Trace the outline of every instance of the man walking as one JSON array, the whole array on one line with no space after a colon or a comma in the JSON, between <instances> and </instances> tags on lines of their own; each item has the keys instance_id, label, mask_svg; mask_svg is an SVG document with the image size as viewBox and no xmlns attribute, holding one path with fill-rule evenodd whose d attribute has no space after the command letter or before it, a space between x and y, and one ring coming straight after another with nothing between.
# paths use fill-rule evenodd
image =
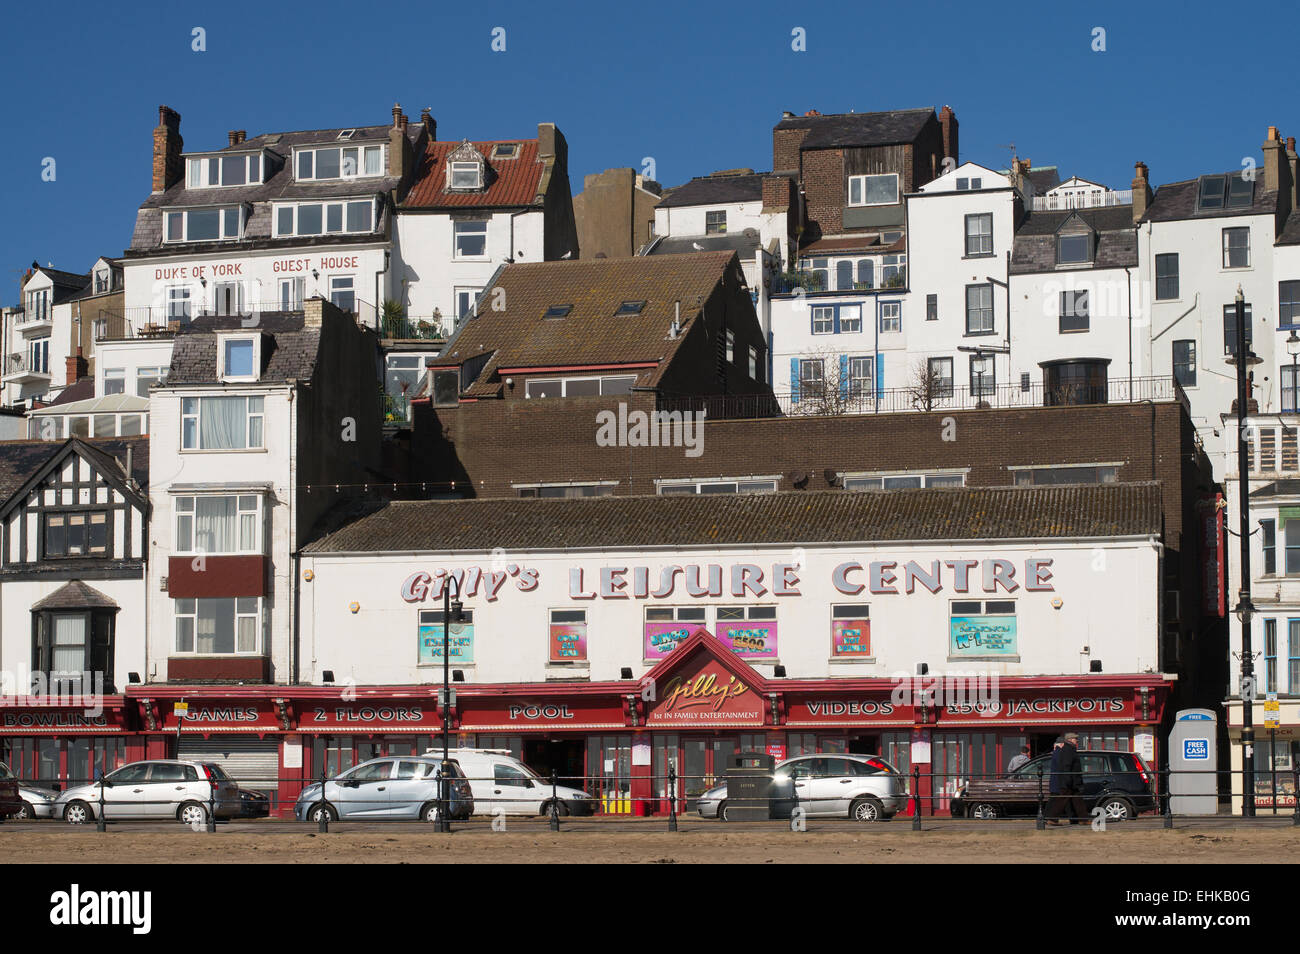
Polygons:
<instances>
[{"instance_id":1,"label":"man walking","mask_svg":"<svg viewBox=\"0 0 1300 954\"><path fill-rule=\"evenodd\" d=\"M1061 826L1060 817L1068 807L1072 824L1082 823L1087 818L1087 810L1082 798L1082 767L1078 752L1079 735L1071 731L1065 735L1064 743L1054 751L1051 764L1050 790L1051 800L1046 816L1050 825Z\"/></svg>"}]
</instances>

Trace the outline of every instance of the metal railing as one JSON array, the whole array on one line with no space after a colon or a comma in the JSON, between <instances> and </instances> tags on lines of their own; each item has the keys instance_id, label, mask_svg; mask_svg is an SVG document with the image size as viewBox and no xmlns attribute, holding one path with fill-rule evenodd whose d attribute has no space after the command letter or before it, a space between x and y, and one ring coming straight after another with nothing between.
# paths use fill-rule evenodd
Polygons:
<instances>
[{"instance_id":1,"label":"metal railing","mask_svg":"<svg viewBox=\"0 0 1300 954\"><path fill-rule=\"evenodd\" d=\"M49 376L48 362L34 362L31 355L20 352L4 355L3 376L7 376L25 373L39 374Z\"/></svg>"},{"instance_id":2,"label":"metal railing","mask_svg":"<svg viewBox=\"0 0 1300 954\"><path fill-rule=\"evenodd\" d=\"M966 387L911 387L862 391L846 385L839 388L805 385L796 392L785 391L767 395L699 395L659 394L657 410L702 413L709 419L762 418L788 416L828 416L925 411L935 412L987 408L1003 409L1127 403L1177 400L1185 402L1186 397L1171 375L1132 379L1114 379L1104 384L1049 387L1041 383L995 385L977 389Z\"/></svg>"},{"instance_id":3,"label":"metal railing","mask_svg":"<svg viewBox=\"0 0 1300 954\"><path fill-rule=\"evenodd\" d=\"M1076 209L1123 206L1132 205L1132 189L1127 190L1105 190L1098 194L1091 190L1056 196L1033 196L1031 211L1060 211Z\"/></svg>"},{"instance_id":4,"label":"metal railing","mask_svg":"<svg viewBox=\"0 0 1300 954\"><path fill-rule=\"evenodd\" d=\"M449 335L452 329L439 317L429 317L385 316L381 314L379 321L379 331L381 338L399 340L444 341Z\"/></svg>"}]
</instances>

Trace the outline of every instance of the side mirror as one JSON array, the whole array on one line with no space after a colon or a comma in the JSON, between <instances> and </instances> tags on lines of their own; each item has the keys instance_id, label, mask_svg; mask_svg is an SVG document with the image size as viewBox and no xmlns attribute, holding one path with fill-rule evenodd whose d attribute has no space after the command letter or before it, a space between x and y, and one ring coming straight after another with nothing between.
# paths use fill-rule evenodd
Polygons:
<instances>
[{"instance_id":1,"label":"side mirror","mask_svg":"<svg viewBox=\"0 0 1300 954\"><path fill-rule=\"evenodd\" d=\"M114 786L114 782L110 779L105 778L101 778L100 782L103 787L109 788Z\"/></svg>"},{"instance_id":2,"label":"side mirror","mask_svg":"<svg viewBox=\"0 0 1300 954\"><path fill-rule=\"evenodd\" d=\"M525 779L525 787L531 789L536 787L534 782L530 779Z\"/></svg>"}]
</instances>

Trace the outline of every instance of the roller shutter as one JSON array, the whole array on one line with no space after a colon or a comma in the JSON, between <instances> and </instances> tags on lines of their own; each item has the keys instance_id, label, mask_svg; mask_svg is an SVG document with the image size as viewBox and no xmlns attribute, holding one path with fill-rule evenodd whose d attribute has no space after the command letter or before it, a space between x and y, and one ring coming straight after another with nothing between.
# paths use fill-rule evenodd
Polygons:
<instances>
[{"instance_id":1,"label":"roller shutter","mask_svg":"<svg viewBox=\"0 0 1300 954\"><path fill-rule=\"evenodd\" d=\"M214 736L204 739L180 739L179 759L213 762L221 766L232 779L236 780L240 788L272 792L276 791L279 766L279 741L251 739L243 736Z\"/></svg>"}]
</instances>

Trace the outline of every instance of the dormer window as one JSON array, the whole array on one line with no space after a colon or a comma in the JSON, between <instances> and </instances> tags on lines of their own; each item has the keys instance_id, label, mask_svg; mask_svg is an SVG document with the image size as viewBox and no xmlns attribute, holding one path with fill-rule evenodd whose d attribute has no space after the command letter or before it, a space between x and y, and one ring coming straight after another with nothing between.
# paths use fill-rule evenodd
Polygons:
<instances>
[{"instance_id":1,"label":"dormer window","mask_svg":"<svg viewBox=\"0 0 1300 954\"><path fill-rule=\"evenodd\" d=\"M475 161L455 161L449 163L448 176L448 190L477 190L483 187L483 164Z\"/></svg>"},{"instance_id":2,"label":"dormer window","mask_svg":"<svg viewBox=\"0 0 1300 954\"><path fill-rule=\"evenodd\" d=\"M94 290L95 294L101 294L109 291L110 285L110 272L106 269L100 269L95 272L94 279Z\"/></svg>"},{"instance_id":3,"label":"dormer window","mask_svg":"<svg viewBox=\"0 0 1300 954\"><path fill-rule=\"evenodd\" d=\"M168 211L165 215L165 242L184 242L234 240L241 237L242 217L240 206L220 207Z\"/></svg>"},{"instance_id":4,"label":"dormer window","mask_svg":"<svg viewBox=\"0 0 1300 954\"><path fill-rule=\"evenodd\" d=\"M1088 264L1091 260L1091 236L1085 232L1080 234L1059 235L1057 239L1058 247L1058 264L1062 265L1071 264Z\"/></svg>"},{"instance_id":5,"label":"dormer window","mask_svg":"<svg viewBox=\"0 0 1300 954\"><path fill-rule=\"evenodd\" d=\"M219 337L220 346L218 353L219 364L218 375L221 380L228 382L244 382L257 380L260 366L259 343L259 336L253 335L239 335Z\"/></svg>"},{"instance_id":6,"label":"dormer window","mask_svg":"<svg viewBox=\"0 0 1300 954\"><path fill-rule=\"evenodd\" d=\"M241 186L262 181L262 156L258 154L242 154L232 156L220 155L188 159L187 188L199 188Z\"/></svg>"},{"instance_id":7,"label":"dormer window","mask_svg":"<svg viewBox=\"0 0 1300 954\"><path fill-rule=\"evenodd\" d=\"M377 144L365 146L333 147L295 150L296 179L300 181L320 181L382 176L383 172L383 145Z\"/></svg>"}]
</instances>

